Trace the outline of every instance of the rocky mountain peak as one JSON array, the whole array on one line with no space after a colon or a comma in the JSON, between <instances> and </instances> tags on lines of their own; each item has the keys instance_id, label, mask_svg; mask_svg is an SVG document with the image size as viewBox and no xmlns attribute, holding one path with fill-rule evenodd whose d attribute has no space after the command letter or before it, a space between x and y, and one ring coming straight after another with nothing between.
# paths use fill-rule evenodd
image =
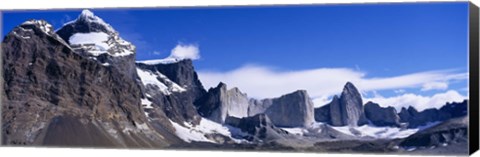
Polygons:
<instances>
[{"instance_id":1,"label":"rocky mountain peak","mask_svg":"<svg viewBox=\"0 0 480 157\"><path fill-rule=\"evenodd\" d=\"M53 27L53 26L44 20L38 20L32 19L27 21L26 21L19 26L26 29L31 28L29 29L38 28L33 30L38 30L46 34L50 35L54 34Z\"/></svg>"},{"instance_id":2,"label":"rocky mountain peak","mask_svg":"<svg viewBox=\"0 0 480 157\"><path fill-rule=\"evenodd\" d=\"M316 120L329 123L334 126L356 126L366 124L369 122L365 116L362 98L356 87L350 82L347 82L344 87L340 97L335 95L330 103L323 107L316 109L315 108L315 112L319 114L315 117Z\"/></svg>"},{"instance_id":3,"label":"rocky mountain peak","mask_svg":"<svg viewBox=\"0 0 480 157\"><path fill-rule=\"evenodd\" d=\"M344 85L344 86L341 96L347 97L346 96L350 97L361 98L361 96L358 90L353 84L354 83L348 82ZM360 101L362 100L360 99L359 99ZM362 104L361 101L360 104Z\"/></svg>"},{"instance_id":4,"label":"rocky mountain peak","mask_svg":"<svg viewBox=\"0 0 480 157\"><path fill-rule=\"evenodd\" d=\"M124 74L129 76L132 78L136 78L135 59L135 46L129 42L121 38L118 32L114 30L112 26L107 23L99 17L94 15L90 10L83 10L76 20L68 22L56 32L63 40L67 42L76 53L86 57L89 59L94 60L100 63L104 66L111 66L117 69Z\"/></svg>"},{"instance_id":5,"label":"rocky mountain peak","mask_svg":"<svg viewBox=\"0 0 480 157\"><path fill-rule=\"evenodd\" d=\"M69 47L69 45L53 31L53 28L51 24L44 20L38 20L32 19L22 23L22 24L14 28L7 36L9 36L14 37L20 40L27 41L27 40L34 43L41 41L40 37L41 38L52 38L61 43Z\"/></svg>"},{"instance_id":6,"label":"rocky mountain peak","mask_svg":"<svg viewBox=\"0 0 480 157\"><path fill-rule=\"evenodd\" d=\"M115 31L111 25L107 23L102 19L89 10L85 9L81 13L75 20L65 23L63 27L64 27L70 31L71 31L78 33L101 32L109 34L119 34ZM67 40L68 34L63 32L66 30L60 31L61 29L58 31L61 37Z\"/></svg>"}]
</instances>

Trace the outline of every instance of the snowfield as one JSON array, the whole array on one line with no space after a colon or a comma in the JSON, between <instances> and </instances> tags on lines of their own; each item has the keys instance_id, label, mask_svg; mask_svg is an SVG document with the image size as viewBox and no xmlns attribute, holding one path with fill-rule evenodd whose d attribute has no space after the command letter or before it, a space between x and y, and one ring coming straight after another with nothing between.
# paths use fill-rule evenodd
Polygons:
<instances>
[{"instance_id":1,"label":"snowfield","mask_svg":"<svg viewBox=\"0 0 480 157\"><path fill-rule=\"evenodd\" d=\"M70 44L75 45L80 45L93 44L95 47L95 49L91 51L88 52L92 54L92 55L97 56L108 52L107 51L112 47L107 43L109 36L109 35L105 33L101 32L93 32L89 33L76 33L69 38L69 40Z\"/></svg>"},{"instance_id":2,"label":"snowfield","mask_svg":"<svg viewBox=\"0 0 480 157\"><path fill-rule=\"evenodd\" d=\"M204 142L217 143L217 142L211 139L206 138L205 135L208 134L214 134L214 133L223 135L229 137L237 143L245 141L243 140L238 140L232 137L232 135L228 127L224 126L220 124L204 118L202 118L199 125L194 126L190 124L185 122L184 124L186 127L183 126L170 120L176 131L177 136L181 138L183 140L189 143L193 141Z\"/></svg>"},{"instance_id":3,"label":"snowfield","mask_svg":"<svg viewBox=\"0 0 480 157\"><path fill-rule=\"evenodd\" d=\"M329 126L332 128L345 134L353 136L362 137L370 137L378 139L388 139L405 138L421 130L431 127L440 123L439 121L434 123L430 123L426 125L417 128L407 129L403 129L395 127L380 127L372 125L366 125L353 127L345 126L339 127L333 126ZM304 134L309 132L309 129L315 130L319 128L326 123L316 122L309 128L299 128L301 127L293 128L280 128L292 134L297 135L303 136ZM321 132L320 128L318 131Z\"/></svg>"}]
</instances>

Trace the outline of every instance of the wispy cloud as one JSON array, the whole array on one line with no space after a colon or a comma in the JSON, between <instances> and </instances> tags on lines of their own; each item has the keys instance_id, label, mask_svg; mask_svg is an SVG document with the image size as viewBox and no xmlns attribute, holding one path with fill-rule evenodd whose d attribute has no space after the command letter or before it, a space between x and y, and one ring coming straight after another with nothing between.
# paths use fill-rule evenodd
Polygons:
<instances>
[{"instance_id":1,"label":"wispy cloud","mask_svg":"<svg viewBox=\"0 0 480 157\"><path fill-rule=\"evenodd\" d=\"M446 82L430 82L425 84L424 84L421 90L422 91L437 90L444 90L448 89L448 83Z\"/></svg>"},{"instance_id":2,"label":"wispy cloud","mask_svg":"<svg viewBox=\"0 0 480 157\"><path fill-rule=\"evenodd\" d=\"M397 96L385 98L385 97L378 95L372 98L367 98L364 102L370 101L378 103L382 106L386 107L387 106L391 106L395 107L399 112L402 107L407 107L411 106L415 108L420 111L430 108L440 108L448 102L460 102L467 98L467 97L460 94L456 91L450 90L443 93L438 93L432 96L424 96L411 93L408 93Z\"/></svg>"},{"instance_id":3,"label":"wispy cloud","mask_svg":"<svg viewBox=\"0 0 480 157\"><path fill-rule=\"evenodd\" d=\"M345 68L323 68L295 71L279 71L269 67L254 65L247 65L231 71L224 72L212 71L199 71L199 77L205 87L214 87L221 81L226 83L231 87L238 87L244 92L248 93L250 97L257 98L267 98L276 97L300 89L307 90L318 106L324 104L318 104L327 102L330 97L341 92L342 88L347 81L354 83L361 92L388 90L395 90L411 88L420 88L427 86L433 82L442 82L447 83L454 80L463 80L468 79L468 73L462 73L452 70L427 71L396 76L388 77L368 77L366 73L361 71ZM430 89L440 88L431 86Z\"/></svg>"},{"instance_id":4,"label":"wispy cloud","mask_svg":"<svg viewBox=\"0 0 480 157\"><path fill-rule=\"evenodd\" d=\"M153 51L152 54L157 55L162 55L162 52L160 51Z\"/></svg>"}]
</instances>

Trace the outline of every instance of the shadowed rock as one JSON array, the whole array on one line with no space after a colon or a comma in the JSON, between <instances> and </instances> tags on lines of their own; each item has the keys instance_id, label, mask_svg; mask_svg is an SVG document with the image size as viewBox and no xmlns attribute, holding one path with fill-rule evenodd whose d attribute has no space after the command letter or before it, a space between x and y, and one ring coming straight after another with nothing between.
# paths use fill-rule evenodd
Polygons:
<instances>
[{"instance_id":1,"label":"shadowed rock","mask_svg":"<svg viewBox=\"0 0 480 157\"><path fill-rule=\"evenodd\" d=\"M216 122L220 123L224 123L226 117L231 116L240 118L243 117L247 117L248 115L249 100L246 94L242 93L238 88L233 88L227 91L227 87L225 83L220 83L217 87L209 89L208 93L203 96L202 98L195 102L198 111L202 116L210 119Z\"/></svg>"},{"instance_id":2,"label":"shadowed rock","mask_svg":"<svg viewBox=\"0 0 480 157\"><path fill-rule=\"evenodd\" d=\"M391 107L383 108L378 105L378 104L371 102L367 102L365 105L365 112L366 118L370 120L374 125L379 126L391 126L400 127L400 119L396 112L395 108Z\"/></svg>"}]
</instances>

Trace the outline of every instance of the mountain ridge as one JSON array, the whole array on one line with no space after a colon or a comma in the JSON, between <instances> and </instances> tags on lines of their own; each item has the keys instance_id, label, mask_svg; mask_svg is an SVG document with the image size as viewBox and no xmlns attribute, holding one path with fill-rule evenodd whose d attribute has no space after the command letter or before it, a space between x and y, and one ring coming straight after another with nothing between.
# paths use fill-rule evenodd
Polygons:
<instances>
[{"instance_id":1,"label":"mountain ridge","mask_svg":"<svg viewBox=\"0 0 480 157\"><path fill-rule=\"evenodd\" d=\"M4 73L3 77L2 112L2 143L10 145L31 145L125 147L153 148L178 147L193 145L213 144L217 147L227 147L233 145L262 148L266 145L276 148L312 149L324 142L354 140L361 143L378 139L364 136L367 127L384 127L393 130L411 130L435 122L441 123L453 118L465 116L468 100L461 103L448 103L440 109L419 112L414 109L403 109L398 114L394 108L384 108L372 102L364 104L358 89L350 82L346 83L340 96L335 96L328 105L315 109L307 90L296 90L278 97L259 100L250 98L237 87L228 89L226 84L220 82L217 87L205 90L195 71L192 61L188 59L165 63L161 62L153 64L135 61L135 50L133 45L122 47L119 34L109 25L89 11L83 11L76 20L68 23L54 33L50 24L40 20L23 23L10 32L2 42L2 49ZM97 56L89 46L71 44L70 39L75 33L110 33L108 37L119 49L126 48L134 53L124 56L116 56L118 48L108 49ZM61 139L73 136L72 132L79 134L69 141ZM102 48L96 43L92 43L95 48ZM412 138L419 135L411 134ZM266 144L261 141L271 141ZM99 34L86 34L95 36Z\"/></svg>"}]
</instances>

